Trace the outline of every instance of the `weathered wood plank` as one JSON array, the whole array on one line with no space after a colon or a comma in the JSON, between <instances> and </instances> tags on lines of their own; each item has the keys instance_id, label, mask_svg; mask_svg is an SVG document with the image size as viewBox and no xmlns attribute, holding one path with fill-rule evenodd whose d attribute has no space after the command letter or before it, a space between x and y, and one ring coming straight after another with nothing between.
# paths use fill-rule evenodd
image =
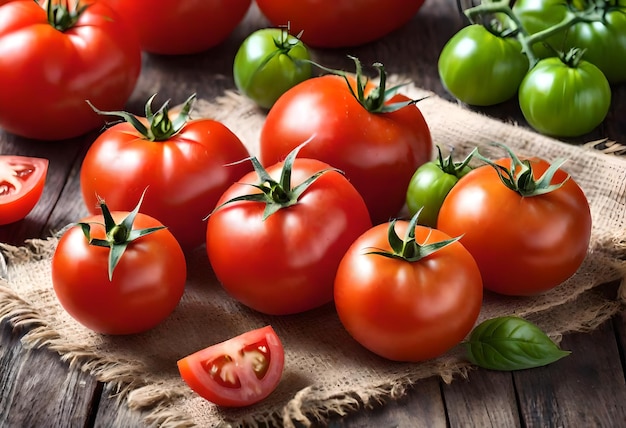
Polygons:
<instances>
[{"instance_id":1,"label":"weathered wood plank","mask_svg":"<svg viewBox=\"0 0 626 428\"><path fill-rule=\"evenodd\" d=\"M88 374L76 369L69 369L54 352L44 349L27 350L20 345L20 333L13 332L7 322L0 323L0 427L83 427L91 417L94 392L98 383Z\"/></svg>"},{"instance_id":2,"label":"weathered wood plank","mask_svg":"<svg viewBox=\"0 0 626 428\"><path fill-rule=\"evenodd\" d=\"M527 427L540 427L551 426L611 427L626 426L626 387L623 370L613 328L611 322L606 322L597 330L590 333L578 333L565 336L561 344L562 349L571 350L572 354L548 366L519 372L514 375L521 413Z\"/></svg>"}]
</instances>

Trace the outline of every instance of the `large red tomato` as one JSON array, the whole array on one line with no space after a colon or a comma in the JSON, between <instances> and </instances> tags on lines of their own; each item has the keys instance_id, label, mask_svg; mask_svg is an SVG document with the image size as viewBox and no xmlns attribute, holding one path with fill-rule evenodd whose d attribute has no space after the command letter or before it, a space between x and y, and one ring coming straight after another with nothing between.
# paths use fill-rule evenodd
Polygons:
<instances>
[{"instance_id":1,"label":"large red tomato","mask_svg":"<svg viewBox=\"0 0 626 428\"><path fill-rule=\"evenodd\" d=\"M442 204L438 219L438 228L453 236L463 235L461 242L474 255L482 274L485 288L505 295L532 295L555 287L573 275L580 266L587 253L590 239L592 222L588 201L578 184L563 169L557 169L552 178L540 186L564 184L556 189L543 193L524 195L504 184L495 168L489 165L484 165L467 174L452 189ZM513 180L522 186L530 182L529 175L538 180L549 169L549 163L541 159L528 160L523 174L520 164L511 168L511 159L505 158L495 163L516 172Z\"/></svg>"},{"instance_id":2,"label":"large red tomato","mask_svg":"<svg viewBox=\"0 0 626 428\"><path fill-rule=\"evenodd\" d=\"M207 400L220 406L235 407L247 406L262 400L271 394L280 382L284 367L284 351L282 343L273 328L268 326L246 332L222 342L213 345L180 359L177 363L181 377L190 388Z\"/></svg>"},{"instance_id":3,"label":"large red tomato","mask_svg":"<svg viewBox=\"0 0 626 428\"><path fill-rule=\"evenodd\" d=\"M247 162L228 165L249 158L248 151L238 137L222 123L209 119L186 120L170 119L167 110L162 109L151 118L141 120L146 130L137 130L130 120L119 123L107 129L94 141L83 161L80 178L82 194L87 207L92 213L96 213L99 197L104 198L111 210L131 210L142 193L147 189L141 211L156 218L168 227L186 251L205 242L206 225L205 218L212 211L223 192L234 182L253 168Z\"/></svg>"},{"instance_id":4,"label":"large red tomato","mask_svg":"<svg viewBox=\"0 0 626 428\"><path fill-rule=\"evenodd\" d=\"M302 0L298 1L288 0L257 0L256 2L265 16L276 26L289 24L294 35L303 31L301 38L305 43L313 47L330 48L354 46L364 44L380 38L406 24L417 12L425 0Z\"/></svg>"},{"instance_id":5,"label":"large red tomato","mask_svg":"<svg viewBox=\"0 0 626 428\"><path fill-rule=\"evenodd\" d=\"M161 0L157 2L144 0L102 0L112 8L136 30L143 50L158 54L188 54L200 52L215 46L224 41L242 20L250 6L252 0Z\"/></svg>"},{"instance_id":6,"label":"large red tomato","mask_svg":"<svg viewBox=\"0 0 626 428\"><path fill-rule=\"evenodd\" d=\"M218 203L218 208L209 217L207 229L207 253L215 274L227 292L242 303L260 312L277 315L298 313L318 307L331 301L333 296L333 281L339 261L354 240L372 225L363 198L344 176L335 170L329 170L321 174L307 187L303 188L301 183L331 167L317 159L295 159L290 179L291 184L282 185L278 175L284 175L282 162L267 168L267 174L260 178L258 171L248 174L227 190ZM267 198L256 186L266 183ZM258 201L232 200L249 196L257 197ZM276 181L269 182L268 177Z\"/></svg>"},{"instance_id":7,"label":"large red tomato","mask_svg":"<svg viewBox=\"0 0 626 428\"><path fill-rule=\"evenodd\" d=\"M412 104L391 112L384 112L385 106L409 100L406 96L398 94L388 99L369 97L377 86L369 82L363 88L365 96L361 101L352 93L344 77L330 74L306 80L292 88L280 97L269 112L260 133L260 157L264 165L270 165L284 158L292 149L306 141L309 142L301 149L301 157L316 158L341 170L362 195L367 205L374 224L385 222L396 216L403 206L409 182L416 169L431 158L433 148L429 128L419 109ZM357 94L355 79L348 77L353 89Z\"/></svg>"},{"instance_id":8,"label":"large red tomato","mask_svg":"<svg viewBox=\"0 0 626 428\"><path fill-rule=\"evenodd\" d=\"M88 99L103 109L122 109L134 89L141 67L141 53L139 44L134 34L112 10L100 2L80 2L79 11L72 5L68 6L69 14L55 13L48 17L46 8L31 0L9 2L0 8L0 75L2 79L2 95L0 99L0 126L9 132L29 138L45 140L59 140L79 136L99 126L102 120L84 101ZM61 8L65 2L50 1L54 8Z\"/></svg>"},{"instance_id":9,"label":"large red tomato","mask_svg":"<svg viewBox=\"0 0 626 428\"><path fill-rule=\"evenodd\" d=\"M46 180L49 162L47 159L18 156L5 155L0 157L0 225L3 225L15 222L25 217L34 207L42 196Z\"/></svg>"},{"instance_id":10,"label":"large red tomato","mask_svg":"<svg viewBox=\"0 0 626 428\"><path fill-rule=\"evenodd\" d=\"M337 312L342 323L355 340L374 353L391 360L416 362L430 359L441 355L462 341L471 330L477 320L482 304L483 288L478 266L471 255L460 242L453 240L443 232L423 226L416 226L414 222L399 221L378 225L366 232L354 242L339 265L335 282L334 296ZM453 241L434 251L436 246L445 241ZM396 240L390 239L388 233L390 228L395 234ZM409 230L414 230L413 236L406 236Z\"/></svg>"},{"instance_id":11,"label":"large red tomato","mask_svg":"<svg viewBox=\"0 0 626 428\"><path fill-rule=\"evenodd\" d=\"M52 259L52 279L54 290L63 308L74 318L86 327L99 333L119 335L140 333L152 328L165 320L177 306L183 294L186 280L186 263L183 251L172 234L155 218L139 213L132 217L126 212L111 212L111 220L120 226L105 228L107 217L102 215L92 216L83 219L64 233L60 239ZM127 246L113 267L111 261L112 245ZM150 233L135 238L140 229L161 228ZM83 229L86 224L90 225L90 240L85 234ZM105 242L111 246L93 245L98 239ZM133 219L132 226L122 221L129 218Z\"/></svg>"}]
</instances>

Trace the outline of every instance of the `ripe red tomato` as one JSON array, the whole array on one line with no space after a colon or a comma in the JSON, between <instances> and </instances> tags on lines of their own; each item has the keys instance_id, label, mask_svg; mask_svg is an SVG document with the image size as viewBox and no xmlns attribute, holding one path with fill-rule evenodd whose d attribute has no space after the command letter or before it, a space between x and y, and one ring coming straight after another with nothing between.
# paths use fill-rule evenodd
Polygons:
<instances>
[{"instance_id":1,"label":"ripe red tomato","mask_svg":"<svg viewBox=\"0 0 626 428\"><path fill-rule=\"evenodd\" d=\"M261 328L249 331L220 343L211 346L180 359L177 363L180 375L190 388L207 400L221 406L236 407L246 406L259 402L271 394L280 382L284 366L284 350L281 341L273 328L269 325Z\"/></svg>"},{"instance_id":2,"label":"ripe red tomato","mask_svg":"<svg viewBox=\"0 0 626 428\"><path fill-rule=\"evenodd\" d=\"M141 119L148 129L144 134L127 121L117 124L107 129L95 140L83 160L80 179L83 198L88 209L95 214L99 197L103 198L112 210L131 210L143 191L147 189L142 206L142 212L156 218L167 226L186 251L198 246L205 242L206 223L204 219L214 208L219 198L228 187L253 168L247 162L229 165L249 157L249 153L239 138L222 123L210 119L182 120L177 122L181 129L176 131L167 111L160 109L164 115L156 114L150 119Z\"/></svg>"},{"instance_id":3,"label":"ripe red tomato","mask_svg":"<svg viewBox=\"0 0 626 428\"><path fill-rule=\"evenodd\" d=\"M251 4L251 0L159 0L157 7L152 1L100 0L105 2L123 18L129 22L138 34L142 49L148 52L159 54L191 54L206 50L223 42L243 19Z\"/></svg>"},{"instance_id":4,"label":"ripe red tomato","mask_svg":"<svg viewBox=\"0 0 626 428\"><path fill-rule=\"evenodd\" d=\"M20 156L4 155L0 157L0 225L5 225L20 220L30 213L41 197L44 189L49 163L47 159Z\"/></svg>"},{"instance_id":5,"label":"ripe red tomato","mask_svg":"<svg viewBox=\"0 0 626 428\"><path fill-rule=\"evenodd\" d=\"M564 170L558 168L550 184L565 183L559 188L547 193L531 196L523 196L505 185L493 166L483 165L464 176L450 192L442 204L438 219L438 228L453 236L463 235L461 241L474 257L481 271L485 288L505 295L533 295L555 287L573 275L581 264L587 253L592 225L589 204L581 188ZM531 159L530 163L533 177L537 180L549 167L549 163L541 159ZM511 169L511 160L507 158L496 161L498 165Z\"/></svg>"},{"instance_id":6,"label":"ripe red tomato","mask_svg":"<svg viewBox=\"0 0 626 428\"><path fill-rule=\"evenodd\" d=\"M186 280L186 261L180 246L172 234L164 228L138 238L129 243L109 278L110 248L90 244L80 225L76 225L67 230L60 239L52 259L52 280L55 292L63 308L75 319L86 327L96 332L115 335L141 333L156 326L169 316L178 304L183 294ZM103 214L82 219L81 223L91 223L91 238L106 240ZM133 230L162 227L160 221L140 213L135 216ZM126 212L111 212L113 220L118 224L130 213ZM119 237L129 229L117 232Z\"/></svg>"},{"instance_id":7,"label":"ripe red tomato","mask_svg":"<svg viewBox=\"0 0 626 428\"><path fill-rule=\"evenodd\" d=\"M340 169L363 196L374 224L385 222L396 216L403 206L409 182L416 169L431 158L433 148L429 128L419 109L414 105L409 105L392 112L371 112L353 96L345 79L336 75L326 75L309 79L295 86L282 95L268 113L260 134L260 157L264 165L270 165L284 158L286 154L302 143L308 141L301 151L301 156L318 159ZM397 94L383 104L387 105L409 100L405 95ZM365 96L370 95L377 85L369 83L364 87ZM357 93L355 79L349 76L349 81Z\"/></svg>"},{"instance_id":8,"label":"ripe red tomato","mask_svg":"<svg viewBox=\"0 0 626 428\"><path fill-rule=\"evenodd\" d=\"M398 236L404 236L411 227L410 221L398 221L376 226L366 232L354 242L340 263L335 281L334 298L337 312L342 323L353 338L369 350L389 360L415 362L427 360L441 355L462 341L471 330L477 320L482 304L483 289L480 272L473 258L460 242L456 241L416 260L408 260L402 257L388 257L374 252L382 251L397 254L388 237L388 227L394 228ZM421 245L433 244L451 239L446 233L423 226L416 226L414 238Z\"/></svg>"},{"instance_id":9,"label":"ripe red tomato","mask_svg":"<svg viewBox=\"0 0 626 428\"><path fill-rule=\"evenodd\" d=\"M139 44L131 30L105 5L100 2L86 1L79 4L87 7L81 10L75 21L57 22L58 30L50 23L44 6L32 1L11 1L0 8L0 72L2 78L2 96L0 100L0 126L9 132L29 138L45 140L59 140L79 136L101 125L101 119L85 102L86 98L104 109L122 109L134 89L141 67L141 54ZM66 16L58 12L56 21L60 21L60 16ZM52 1L55 7L64 7Z\"/></svg>"},{"instance_id":10,"label":"ripe red tomato","mask_svg":"<svg viewBox=\"0 0 626 428\"><path fill-rule=\"evenodd\" d=\"M260 182L258 172L249 173L226 191L218 203L218 209L209 216L206 235L207 253L215 274L227 292L244 305L264 313L278 315L298 313L318 307L331 301L333 296L333 281L339 261L352 242L371 225L368 212L362 197L344 176L334 169L321 174L291 205L291 198L286 198L285 206L264 218L268 204L262 201L234 201L219 207L223 203L243 195L260 194L260 190L254 186ZM331 167L315 159L295 159L291 173L291 187L295 188L313 175ZM275 181L282 171L283 162L267 168L267 172ZM284 187L276 191L273 183L272 195L280 200L286 193Z\"/></svg>"},{"instance_id":11,"label":"ripe red tomato","mask_svg":"<svg viewBox=\"0 0 626 428\"><path fill-rule=\"evenodd\" d=\"M258 7L274 26L290 24L293 35L302 32L302 40L311 47L332 48L354 46L364 44L378 39L399 28L408 22L418 11L425 0L302 0L298 1L284 0L257 0Z\"/></svg>"}]
</instances>

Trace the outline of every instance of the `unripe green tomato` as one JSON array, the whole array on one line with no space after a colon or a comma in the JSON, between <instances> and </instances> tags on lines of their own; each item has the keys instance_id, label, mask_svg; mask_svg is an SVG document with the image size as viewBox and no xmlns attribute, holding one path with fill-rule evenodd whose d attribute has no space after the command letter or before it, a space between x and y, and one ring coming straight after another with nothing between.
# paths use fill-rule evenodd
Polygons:
<instances>
[{"instance_id":1,"label":"unripe green tomato","mask_svg":"<svg viewBox=\"0 0 626 428\"><path fill-rule=\"evenodd\" d=\"M604 120L609 110L611 101L611 90L608 81L599 68L589 62L582 60L575 66L568 65L556 56L540 60L523 80L519 89L519 104L524 117L534 129L544 134L556 137L574 137L581 136L593 130Z\"/></svg>"},{"instance_id":2,"label":"unripe green tomato","mask_svg":"<svg viewBox=\"0 0 626 428\"><path fill-rule=\"evenodd\" d=\"M504 38L496 35L480 24L474 24L465 27L456 33L446 44L443 48L438 61L438 70L441 81L447 91L459 100L470 105L483 106L494 105L506 101L515 96L520 83L528 70L529 65L527 57L522 52L520 43L513 37Z\"/></svg>"},{"instance_id":3,"label":"unripe green tomato","mask_svg":"<svg viewBox=\"0 0 626 428\"><path fill-rule=\"evenodd\" d=\"M297 37L288 34L287 29L271 28L266 28L255 31L246 38L238 50L234 59L233 74L235 85L241 93L255 102L261 107L269 109L280 96L290 88L312 76L312 69L309 50Z\"/></svg>"},{"instance_id":4,"label":"unripe green tomato","mask_svg":"<svg viewBox=\"0 0 626 428\"><path fill-rule=\"evenodd\" d=\"M421 209L418 219L419 224L431 227L436 227L438 214L441 206L446 196L458 181L460 177L444 172L436 161L432 161L424 164L417 169L411 179L407 191L406 203L411 218ZM467 174L471 169L468 165L461 170L460 176Z\"/></svg>"}]
</instances>

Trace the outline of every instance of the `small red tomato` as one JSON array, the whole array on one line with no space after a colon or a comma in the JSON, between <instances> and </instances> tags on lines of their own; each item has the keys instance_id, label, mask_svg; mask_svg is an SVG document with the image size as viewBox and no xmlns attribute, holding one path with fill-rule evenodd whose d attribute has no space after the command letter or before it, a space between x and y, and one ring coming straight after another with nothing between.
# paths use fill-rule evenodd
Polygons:
<instances>
[{"instance_id":1,"label":"small red tomato","mask_svg":"<svg viewBox=\"0 0 626 428\"><path fill-rule=\"evenodd\" d=\"M346 178L327 164L314 159L295 159L296 149L285 160L265 170L254 157L255 172L249 173L226 191L208 220L206 236L207 253L214 272L224 289L237 300L249 307L266 314L281 315L303 312L331 302L333 297L333 282L337 267L346 250L357 237L371 226L369 214L362 197Z\"/></svg>"},{"instance_id":2,"label":"small red tomato","mask_svg":"<svg viewBox=\"0 0 626 428\"><path fill-rule=\"evenodd\" d=\"M173 235L155 218L136 212L110 212L102 202L103 214L85 218L65 232L60 239L52 259L52 279L54 290L61 305L75 319L86 327L96 332L115 335L140 333L152 328L165 320L177 306L184 292L186 277L186 263L183 251Z\"/></svg>"},{"instance_id":3,"label":"small red tomato","mask_svg":"<svg viewBox=\"0 0 626 428\"><path fill-rule=\"evenodd\" d=\"M336 275L334 294L336 310L343 325L353 338L369 350L385 358L396 361L419 362L440 356L461 342L472 329L481 310L483 291L481 276L477 265L470 253L457 240L438 230L416 225L417 215L410 221L394 221L376 226L366 232L354 242L342 260Z\"/></svg>"}]
</instances>

